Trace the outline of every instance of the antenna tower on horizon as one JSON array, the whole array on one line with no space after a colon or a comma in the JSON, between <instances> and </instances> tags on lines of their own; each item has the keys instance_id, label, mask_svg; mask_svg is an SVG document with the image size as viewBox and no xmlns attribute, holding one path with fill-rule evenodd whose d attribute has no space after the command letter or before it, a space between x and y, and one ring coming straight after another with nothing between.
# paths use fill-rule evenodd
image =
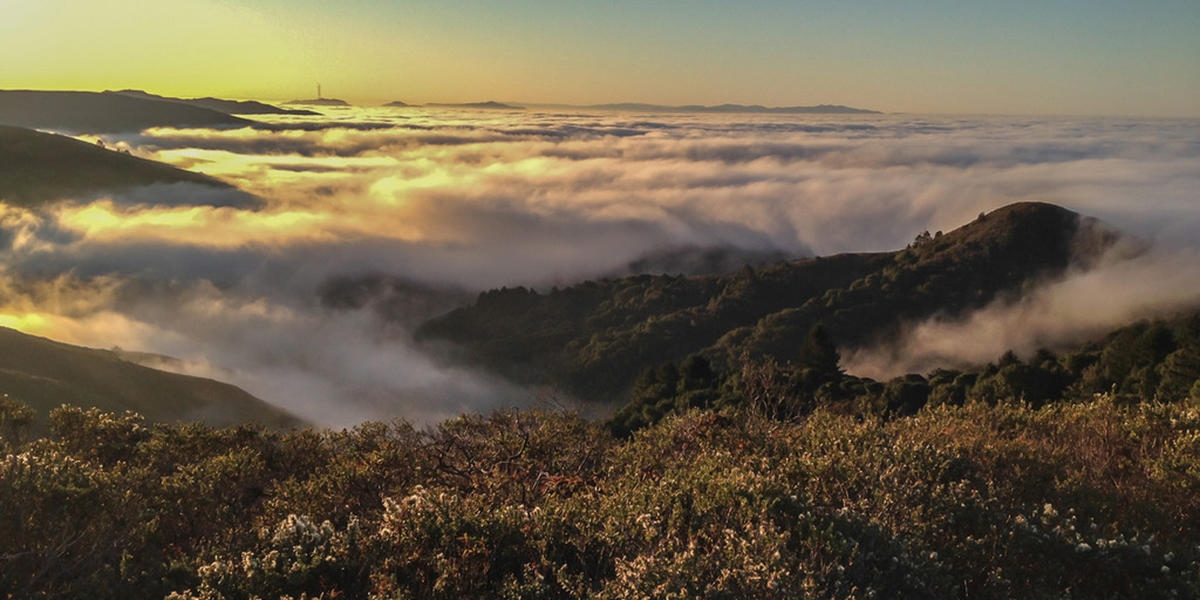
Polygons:
<instances>
[{"instance_id":1,"label":"antenna tower on horizon","mask_svg":"<svg viewBox=\"0 0 1200 600\"><path fill-rule=\"evenodd\" d=\"M317 99L321 99L322 98L321 91L321 84L317 82Z\"/></svg>"}]
</instances>

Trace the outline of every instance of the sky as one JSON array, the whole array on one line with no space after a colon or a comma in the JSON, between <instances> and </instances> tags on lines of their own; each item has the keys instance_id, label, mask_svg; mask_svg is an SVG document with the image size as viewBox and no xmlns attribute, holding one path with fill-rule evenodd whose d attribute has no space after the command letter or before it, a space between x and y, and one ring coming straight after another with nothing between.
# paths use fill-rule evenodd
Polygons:
<instances>
[{"instance_id":1,"label":"sky","mask_svg":"<svg viewBox=\"0 0 1200 600\"><path fill-rule=\"evenodd\" d=\"M956 114L1200 116L1200 3L1193 0L1141 2L1099 1L922 2L766 1L565 1L205 0L0 0L0 88L101 90L133 87L163 94L283 100L313 97L319 81L326 95L368 105L400 100L411 103L484 101L585 104L615 102L795 105L842 104L891 112Z\"/></svg>"}]
</instances>

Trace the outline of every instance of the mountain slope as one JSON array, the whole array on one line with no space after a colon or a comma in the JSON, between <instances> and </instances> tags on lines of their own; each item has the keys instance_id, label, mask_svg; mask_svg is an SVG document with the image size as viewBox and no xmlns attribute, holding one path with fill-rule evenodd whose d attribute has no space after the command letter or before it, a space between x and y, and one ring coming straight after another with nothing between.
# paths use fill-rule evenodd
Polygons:
<instances>
[{"instance_id":1,"label":"mountain slope","mask_svg":"<svg viewBox=\"0 0 1200 600\"><path fill-rule=\"evenodd\" d=\"M315 111L300 109L286 109L255 101L240 101L221 99L212 97L194 98L181 98L167 97L150 93L140 90L128 90L115 92L123 95L144 99L182 103L228 114L279 114L317 116L321 114Z\"/></svg>"},{"instance_id":2,"label":"mountain slope","mask_svg":"<svg viewBox=\"0 0 1200 600\"><path fill-rule=\"evenodd\" d=\"M522 288L485 292L473 304L424 323L417 333L418 340L445 345L451 358L485 366L521 383L552 384L585 398L606 398L628 389L640 370L702 351L719 368L738 361L743 354L788 359L798 351L811 327L821 322L839 346L859 346L892 332L904 322L942 312L953 314L982 306L1003 294L1016 292L1036 281L1059 274L1077 257L1080 246L1099 253L1112 241L1112 235L1074 212L1049 204L1023 203L1005 207L945 235L924 235L903 251L868 254L848 254L783 263L728 275L699 277L642 276L582 284L544 294Z\"/></svg>"},{"instance_id":3,"label":"mountain slope","mask_svg":"<svg viewBox=\"0 0 1200 600\"><path fill-rule=\"evenodd\" d=\"M43 201L153 184L190 183L229 189L228 185L216 179L156 162L105 149L96 145L67 137L20 128L0 125L0 201L29 208Z\"/></svg>"},{"instance_id":4,"label":"mountain slope","mask_svg":"<svg viewBox=\"0 0 1200 600\"><path fill-rule=\"evenodd\" d=\"M229 426L252 423L282 428L302 425L299 419L258 399L237 387L213 380L160 371L122 360L115 352L74 346L0 327L0 391L28 404L43 416L61 404L100 408L107 411L137 411L153 422L199 421L218 426Z\"/></svg>"},{"instance_id":5,"label":"mountain slope","mask_svg":"<svg viewBox=\"0 0 1200 600\"><path fill-rule=\"evenodd\" d=\"M93 93L85 92L14 90L0 90L0 124L39 129L46 129L78 133L106 133L135 132L154 126L235 127L251 126L254 122L209 109L176 102L137 98L114 92Z\"/></svg>"}]
</instances>

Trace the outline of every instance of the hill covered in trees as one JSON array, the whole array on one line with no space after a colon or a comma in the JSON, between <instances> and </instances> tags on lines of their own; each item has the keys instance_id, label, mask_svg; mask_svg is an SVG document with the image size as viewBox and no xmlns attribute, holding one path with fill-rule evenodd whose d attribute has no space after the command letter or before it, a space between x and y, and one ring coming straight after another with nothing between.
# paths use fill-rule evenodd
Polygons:
<instances>
[{"instance_id":1,"label":"hill covered in trees","mask_svg":"<svg viewBox=\"0 0 1200 600\"><path fill-rule=\"evenodd\" d=\"M554 385L585 399L608 399L628 391L639 374L648 367L700 353L717 370L726 370L748 358L771 358L784 363L792 358L812 328L820 324L839 347L857 347L895 334L901 324L933 315L963 313L1062 273L1072 264L1097 258L1117 237L1096 221L1054 205L1024 202L1001 208L949 233L922 234L908 248L893 252L819 257L710 276L647 275L589 282L543 293L521 287L483 292L472 304L426 322L417 332L418 339L448 347L451 358L484 366L521 383Z\"/></svg>"},{"instance_id":2,"label":"hill covered in trees","mask_svg":"<svg viewBox=\"0 0 1200 600\"><path fill-rule=\"evenodd\" d=\"M839 353L821 326L815 327L789 361L780 362L773 358L750 359L725 371L714 370L707 359L699 354L645 369L636 381L629 398L608 424L620 436L690 409L752 409L777 419L796 420L818 409L867 418L910 416L926 407L961 406L969 402L997 403L1012 398L1036 408L1059 401L1086 401L1103 393L1115 402L1127 404L1146 402L1177 403L1200 399L1200 310L1164 319L1141 321L1116 329L1102 338L1058 354L1042 348L1026 361L1009 351L991 363L967 369L938 368L927 374L909 373L883 382L844 373L839 366Z\"/></svg>"}]
</instances>

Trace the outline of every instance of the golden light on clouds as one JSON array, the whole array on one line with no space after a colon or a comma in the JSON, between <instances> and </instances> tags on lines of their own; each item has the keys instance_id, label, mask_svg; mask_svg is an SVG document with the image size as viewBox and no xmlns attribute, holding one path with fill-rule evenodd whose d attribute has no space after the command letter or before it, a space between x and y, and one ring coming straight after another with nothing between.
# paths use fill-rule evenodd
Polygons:
<instances>
[{"instance_id":1,"label":"golden light on clouds","mask_svg":"<svg viewBox=\"0 0 1200 600\"><path fill-rule=\"evenodd\" d=\"M402 339L417 322L480 290L525 284L539 289L641 269L689 269L698 248L799 256L903 247L917 231L950 228L1011 200L1050 200L1088 213L1129 206L1129 197L1141 199L1125 223L1156 206L1157 222L1188 230L1197 178L1194 129L1155 119L938 118L900 115L714 115L602 112L339 109L326 116L260 118L267 126L227 130L165 128L100 136L105 145L217 177L237 189L191 183L158 184L0 211L0 226L12 240L6 271L0 271L0 325L83 345L145 350L217 367L237 365L253 375L232 380L267 398L293 403L297 389L262 384L308 378L302 386L315 402L346 397L345 381L369 381L369 394L414 391L413 377L432 373L438 388L460 374L441 372ZM402 321L395 330L379 325L373 303L360 310L332 311L322 291L366 275L385 275L416 287L416 300L399 287L367 302L398 303ZM318 414L339 423L345 410L338 408ZM333 341L318 347L308 342L315 336ZM358 410L373 415L369 401ZM418 365L399 373L395 365Z\"/></svg>"},{"instance_id":2,"label":"golden light on clouds","mask_svg":"<svg viewBox=\"0 0 1200 600\"><path fill-rule=\"evenodd\" d=\"M322 227L330 224L334 218L329 214L302 211L252 212L229 208L195 207L140 209L118 209L108 200L81 206L71 206L60 209L57 215L58 222L66 229L84 235L88 240L104 242L121 241L155 241L221 248L234 248L252 244L277 245L302 241L316 241L333 237Z\"/></svg>"},{"instance_id":3,"label":"golden light on clouds","mask_svg":"<svg viewBox=\"0 0 1200 600\"><path fill-rule=\"evenodd\" d=\"M0 313L0 327L6 327L28 333L35 334L46 334L49 321L46 315L35 313L26 313L16 314Z\"/></svg>"}]
</instances>

